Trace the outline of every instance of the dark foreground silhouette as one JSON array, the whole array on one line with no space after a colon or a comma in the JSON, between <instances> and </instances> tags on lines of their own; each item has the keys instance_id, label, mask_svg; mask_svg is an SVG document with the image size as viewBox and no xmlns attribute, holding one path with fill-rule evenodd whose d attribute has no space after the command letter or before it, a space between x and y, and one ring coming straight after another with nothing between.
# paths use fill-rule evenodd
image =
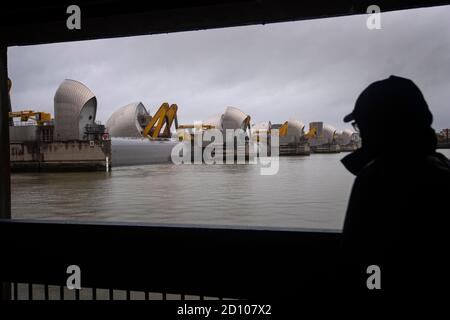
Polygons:
<instances>
[{"instance_id":1,"label":"dark foreground silhouette","mask_svg":"<svg viewBox=\"0 0 450 320\"><path fill-rule=\"evenodd\" d=\"M353 122L359 129L362 140L362 148L345 157L342 161L345 167L356 176L349 202L345 220L343 233L344 237L343 244L344 253L340 281L340 285L349 292L385 293L402 293L410 295L436 294L438 289L445 289L450 271L448 260L448 237L450 226L447 222L450 211L450 161L444 156L436 151L437 142L435 132L431 126L433 117L419 88L409 79L392 76L387 79L373 83L363 91L357 100L353 112L344 118L345 122ZM374 271L366 269L373 264L380 268L380 280L381 290L368 289L367 280ZM377 280L372 278L369 282L373 286Z\"/></svg>"}]
</instances>

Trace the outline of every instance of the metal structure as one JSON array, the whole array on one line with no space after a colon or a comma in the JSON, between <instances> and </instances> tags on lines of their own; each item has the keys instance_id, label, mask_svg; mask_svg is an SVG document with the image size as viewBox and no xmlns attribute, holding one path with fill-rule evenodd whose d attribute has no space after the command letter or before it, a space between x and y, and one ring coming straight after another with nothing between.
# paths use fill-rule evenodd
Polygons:
<instances>
[{"instance_id":1,"label":"metal structure","mask_svg":"<svg viewBox=\"0 0 450 320\"><path fill-rule=\"evenodd\" d=\"M280 144L285 143L296 143L303 139L305 134L305 125L301 122L297 120L292 118L285 122L280 128Z\"/></svg>"},{"instance_id":2,"label":"metal structure","mask_svg":"<svg viewBox=\"0 0 450 320\"><path fill-rule=\"evenodd\" d=\"M226 129L231 130L236 130L240 129L245 132L250 133L250 121L251 117L239 109L234 107L227 107L223 114L214 115L207 119L207 120L197 124L183 124L178 126L177 134L180 140L190 140L192 135L196 131L203 131L213 129L217 129L224 133Z\"/></svg>"},{"instance_id":3,"label":"metal structure","mask_svg":"<svg viewBox=\"0 0 450 320\"><path fill-rule=\"evenodd\" d=\"M66 79L61 84L55 93L54 100L55 140L59 141L76 140L87 140L85 129L87 125L95 126L95 120L97 108L97 100L92 91L80 82L73 80Z\"/></svg>"},{"instance_id":4,"label":"metal structure","mask_svg":"<svg viewBox=\"0 0 450 320\"><path fill-rule=\"evenodd\" d=\"M279 130L279 156L298 155L310 155L310 150L309 143L307 134L305 132L305 125L301 122L293 118L292 118L282 124L273 125Z\"/></svg>"},{"instance_id":5,"label":"metal structure","mask_svg":"<svg viewBox=\"0 0 450 320\"><path fill-rule=\"evenodd\" d=\"M322 137L324 142L330 144L336 142L336 130L333 126L325 124L322 129L321 137Z\"/></svg>"},{"instance_id":6,"label":"metal structure","mask_svg":"<svg viewBox=\"0 0 450 320\"><path fill-rule=\"evenodd\" d=\"M237 160L237 155L242 156L244 160L249 158L249 146L251 130L250 129L250 121L251 117L239 109L234 107L227 107L223 114L215 115L200 123L190 124L185 124L178 126L177 134L179 141L190 141L191 145L190 151L192 160L194 157L194 150L197 142L199 147L204 148L208 146L210 142L210 138L204 139L197 139L202 136L212 129L218 130L222 137L221 147L218 146L216 141L211 142L218 148L223 148L222 153L225 159L233 159Z\"/></svg>"},{"instance_id":7,"label":"metal structure","mask_svg":"<svg viewBox=\"0 0 450 320\"><path fill-rule=\"evenodd\" d=\"M310 130L311 132L315 132L314 136L310 139L311 145L317 145L330 144L336 142L336 129L330 125L326 124L322 122L311 122L310 125Z\"/></svg>"},{"instance_id":8,"label":"metal structure","mask_svg":"<svg viewBox=\"0 0 450 320\"><path fill-rule=\"evenodd\" d=\"M173 104L163 103L153 117L149 113L142 102L135 102L120 108L111 115L106 124L107 130L111 137L112 153L112 165L116 166L139 165L161 163L166 163L171 161L171 153L172 149L175 145L175 141L168 141L171 136L170 130L173 123L177 129L177 105ZM161 143L160 139L167 140Z\"/></svg>"},{"instance_id":9,"label":"metal structure","mask_svg":"<svg viewBox=\"0 0 450 320\"><path fill-rule=\"evenodd\" d=\"M143 132L143 136L151 139L166 138L171 138L171 130L172 124L175 124L175 131L178 127L178 123L177 116L178 106L175 104L171 104L169 107L169 104L165 102L160 107L145 127Z\"/></svg>"},{"instance_id":10,"label":"metal structure","mask_svg":"<svg viewBox=\"0 0 450 320\"><path fill-rule=\"evenodd\" d=\"M312 151L318 153L336 153L341 151L341 150L336 129L330 125L326 124L322 122L310 122L310 135L308 132L307 136Z\"/></svg>"},{"instance_id":11,"label":"metal structure","mask_svg":"<svg viewBox=\"0 0 450 320\"><path fill-rule=\"evenodd\" d=\"M122 107L115 111L106 122L106 127L110 136L113 137L131 137L135 138L142 137L143 130L150 118L149 114L142 102L135 102Z\"/></svg>"},{"instance_id":12,"label":"metal structure","mask_svg":"<svg viewBox=\"0 0 450 320\"><path fill-rule=\"evenodd\" d=\"M145 107L142 102L135 102L120 108L111 115L106 124L107 129L111 137L130 138L139 138L146 137L150 139L171 138L171 128L174 123L175 129L178 128L177 114L178 106L175 104L170 105L166 102L162 104L153 117L151 116Z\"/></svg>"},{"instance_id":13,"label":"metal structure","mask_svg":"<svg viewBox=\"0 0 450 320\"><path fill-rule=\"evenodd\" d=\"M343 151L349 151L347 152L353 151L361 147L361 139L358 133L350 129L346 129L340 132L336 132L336 138L337 142L340 146L340 150Z\"/></svg>"},{"instance_id":14,"label":"metal structure","mask_svg":"<svg viewBox=\"0 0 450 320\"><path fill-rule=\"evenodd\" d=\"M227 129L231 129L235 130L237 129L241 129L245 131L250 128L250 121L251 117L239 109L234 107L227 107L222 117L222 129L227 130Z\"/></svg>"},{"instance_id":15,"label":"metal structure","mask_svg":"<svg viewBox=\"0 0 450 320\"><path fill-rule=\"evenodd\" d=\"M177 141L158 141L146 139L147 138L111 138L112 162L112 166L114 167L136 165L141 165L165 163L171 163L171 151L176 145Z\"/></svg>"},{"instance_id":16,"label":"metal structure","mask_svg":"<svg viewBox=\"0 0 450 320\"><path fill-rule=\"evenodd\" d=\"M356 132L350 129L346 129L342 131L341 135L341 139L340 143L343 145L348 145L352 143L358 143L360 139L359 134Z\"/></svg>"}]
</instances>

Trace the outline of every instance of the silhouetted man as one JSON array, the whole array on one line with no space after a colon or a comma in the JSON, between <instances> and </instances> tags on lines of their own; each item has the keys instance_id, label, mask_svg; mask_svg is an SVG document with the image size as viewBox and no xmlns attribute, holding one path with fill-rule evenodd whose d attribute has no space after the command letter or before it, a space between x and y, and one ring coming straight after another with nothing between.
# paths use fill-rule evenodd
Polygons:
<instances>
[{"instance_id":1,"label":"silhouetted man","mask_svg":"<svg viewBox=\"0 0 450 320\"><path fill-rule=\"evenodd\" d=\"M345 157L342 161L345 167L357 176L352 189L345 220L343 233L344 237L343 243L345 262L344 289L355 291L418 294L434 294L434 291L425 292L421 290L444 288L450 271L448 261L448 234L450 226L446 223L450 210L450 161L436 150L437 141L435 131L431 128L432 115L420 90L412 81L401 77L392 76L387 79L375 82L365 89L358 98L353 111L344 118L344 122L351 122L359 130L362 140L362 148ZM381 292L376 290L375 270L367 268L372 265L379 267Z\"/></svg>"}]
</instances>

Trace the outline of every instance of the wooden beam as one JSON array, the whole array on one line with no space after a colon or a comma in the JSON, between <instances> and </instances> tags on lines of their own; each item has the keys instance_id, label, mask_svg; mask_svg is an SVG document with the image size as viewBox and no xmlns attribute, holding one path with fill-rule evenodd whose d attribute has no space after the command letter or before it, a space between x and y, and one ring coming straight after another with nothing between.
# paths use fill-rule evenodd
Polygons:
<instances>
[{"instance_id":1,"label":"wooden beam","mask_svg":"<svg viewBox=\"0 0 450 320\"><path fill-rule=\"evenodd\" d=\"M11 205L10 182L10 161L9 138L9 118L8 114L11 108L8 90L7 56L7 47L0 45L0 219L11 219ZM0 300L10 300L11 296L11 288L9 283L0 283ZM1 243L2 247L6 246L8 243Z\"/></svg>"},{"instance_id":2,"label":"wooden beam","mask_svg":"<svg viewBox=\"0 0 450 320\"><path fill-rule=\"evenodd\" d=\"M21 2L8 3L8 8L0 10L0 41L10 46L86 40L197 30L271 23L359 14L366 14L368 6L374 4L372 0L213 0L191 0L181 4L174 1L153 1L144 3L137 0L120 1L114 0L87 0L77 2L81 10L81 30L69 30L66 26L66 21L69 16L66 12L67 4L63 1L55 2L51 5L35 4L31 6L24 7ZM382 12L450 4L450 0L377 0L376 4L380 7Z\"/></svg>"},{"instance_id":3,"label":"wooden beam","mask_svg":"<svg viewBox=\"0 0 450 320\"><path fill-rule=\"evenodd\" d=\"M109 288L121 290L156 292L230 298L267 299L297 298L300 292L311 294L315 291L322 295L329 291L340 254L341 233L336 230L305 230L281 228L273 228L185 225L127 224L92 223L88 222L5 220L0 222L0 244L10 240L10 245L1 251L0 278L7 282L65 285L67 277L66 268L73 263L81 268L81 287L86 288Z\"/></svg>"},{"instance_id":4,"label":"wooden beam","mask_svg":"<svg viewBox=\"0 0 450 320\"><path fill-rule=\"evenodd\" d=\"M0 218L5 219L11 219L11 213L10 180L10 161L9 138L9 116L8 114L11 109L11 106L9 97L7 79L8 81L7 62L7 47L3 46L0 46L0 173Z\"/></svg>"}]
</instances>

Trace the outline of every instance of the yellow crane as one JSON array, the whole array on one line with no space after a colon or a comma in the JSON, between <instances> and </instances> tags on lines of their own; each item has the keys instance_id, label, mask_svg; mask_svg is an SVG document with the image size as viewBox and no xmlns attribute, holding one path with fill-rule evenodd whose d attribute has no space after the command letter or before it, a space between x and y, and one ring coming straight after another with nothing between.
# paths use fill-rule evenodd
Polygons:
<instances>
[{"instance_id":1,"label":"yellow crane","mask_svg":"<svg viewBox=\"0 0 450 320\"><path fill-rule=\"evenodd\" d=\"M44 125L45 122L48 122L52 120L51 115L50 113L42 112L37 112L30 110L25 110L21 111L9 112L9 117L12 121L13 118L20 118L20 121L25 122L26 122L31 119L32 120L36 121L37 125L40 126Z\"/></svg>"},{"instance_id":2,"label":"yellow crane","mask_svg":"<svg viewBox=\"0 0 450 320\"><path fill-rule=\"evenodd\" d=\"M13 124L13 119L16 118L20 118L21 123L22 122L26 122L30 120L34 120L37 124L39 126L43 125L44 123L52 120L51 115L50 113L42 112L37 112L30 110L24 110L22 111L9 112L10 125L11 124ZM8 91L9 95L12 87L12 81L9 77L8 80Z\"/></svg>"},{"instance_id":3,"label":"yellow crane","mask_svg":"<svg viewBox=\"0 0 450 320\"><path fill-rule=\"evenodd\" d=\"M144 137L148 137L149 139L166 138L170 138L171 134L170 129L174 122L176 130L178 127L177 113L178 107L175 103L170 105L166 102L164 102L155 114L150 120L144 129L143 134Z\"/></svg>"}]
</instances>

